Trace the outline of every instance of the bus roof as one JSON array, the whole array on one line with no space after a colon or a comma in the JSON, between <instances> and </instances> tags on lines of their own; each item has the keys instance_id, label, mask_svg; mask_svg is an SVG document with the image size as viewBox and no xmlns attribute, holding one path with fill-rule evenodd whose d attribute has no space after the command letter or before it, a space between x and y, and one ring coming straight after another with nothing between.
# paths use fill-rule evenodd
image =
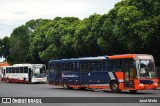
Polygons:
<instances>
[{"instance_id":1,"label":"bus roof","mask_svg":"<svg viewBox=\"0 0 160 106\"><path fill-rule=\"evenodd\" d=\"M89 60L87 61L92 60L108 60L108 57L106 56L99 56L97 57L89 57L75 58L66 59L54 60L50 60L49 63L54 62L68 62L71 61L69 62L80 61L85 61Z\"/></svg>"},{"instance_id":2,"label":"bus roof","mask_svg":"<svg viewBox=\"0 0 160 106\"><path fill-rule=\"evenodd\" d=\"M31 66L33 64L25 63L23 64L15 64L12 66Z\"/></svg>"},{"instance_id":3,"label":"bus roof","mask_svg":"<svg viewBox=\"0 0 160 106\"><path fill-rule=\"evenodd\" d=\"M124 58L129 59L129 58L136 59L153 59L153 56L148 54L120 54L122 55L117 55L107 56L103 56L93 57L89 57L75 58L66 59L54 60L50 60L49 63L56 62L67 62L71 61L69 62L80 61L85 61L89 60L87 61L92 60L103 60L107 59L105 60L114 59L126 59Z\"/></svg>"},{"instance_id":4,"label":"bus roof","mask_svg":"<svg viewBox=\"0 0 160 106\"><path fill-rule=\"evenodd\" d=\"M31 66L37 67L41 67L46 65L44 64L15 64L11 66L2 66L2 68L13 67L33 67Z\"/></svg>"},{"instance_id":5,"label":"bus roof","mask_svg":"<svg viewBox=\"0 0 160 106\"><path fill-rule=\"evenodd\" d=\"M122 59L126 58L127 60L127 58L138 59L153 59L153 56L148 54L121 54L123 55L118 55L108 56L109 59Z\"/></svg>"},{"instance_id":6,"label":"bus roof","mask_svg":"<svg viewBox=\"0 0 160 106\"><path fill-rule=\"evenodd\" d=\"M26 66L2 66L1 68L13 67L28 67Z\"/></svg>"},{"instance_id":7,"label":"bus roof","mask_svg":"<svg viewBox=\"0 0 160 106\"><path fill-rule=\"evenodd\" d=\"M44 66L46 64L31 64L27 63L23 63L21 64L15 64L12 66Z\"/></svg>"},{"instance_id":8,"label":"bus roof","mask_svg":"<svg viewBox=\"0 0 160 106\"><path fill-rule=\"evenodd\" d=\"M135 56L135 54L122 54L120 55L116 55L108 56L109 59L116 59L129 58L134 58Z\"/></svg>"}]
</instances>

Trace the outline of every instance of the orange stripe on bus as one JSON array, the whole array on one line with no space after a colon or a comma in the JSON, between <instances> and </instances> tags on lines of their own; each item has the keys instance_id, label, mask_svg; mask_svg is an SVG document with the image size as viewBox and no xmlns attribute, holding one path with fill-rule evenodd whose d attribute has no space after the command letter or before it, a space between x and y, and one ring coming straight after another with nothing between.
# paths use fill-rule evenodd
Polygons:
<instances>
[{"instance_id":1,"label":"orange stripe on bus","mask_svg":"<svg viewBox=\"0 0 160 106\"><path fill-rule=\"evenodd\" d=\"M123 72L115 72L116 76L118 79L119 80L123 80L124 78Z\"/></svg>"},{"instance_id":2,"label":"orange stripe on bus","mask_svg":"<svg viewBox=\"0 0 160 106\"><path fill-rule=\"evenodd\" d=\"M90 86L86 88L97 89L110 89L110 87L108 86Z\"/></svg>"},{"instance_id":3,"label":"orange stripe on bus","mask_svg":"<svg viewBox=\"0 0 160 106\"><path fill-rule=\"evenodd\" d=\"M110 86L91 86L85 85L87 86L82 85L84 86L80 85L82 86L78 85L69 85L69 87L78 88L83 88L96 89L110 89Z\"/></svg>"},{"instance_id":4,"label":"orange stripe on bus","mask_svg":"<svg viewBox=\"0 0 160 106\"><path fill-rule=\"evenodd\" d=\"M119 83L119 90L123 90L124 88L124 83Z\"/></svg>"},{"instance_id":5,"label":"orange stripe on bus","mask_svg":"<svg viewBox=\"0 0 160 106\"><path fill-rule=\"evenodd\" d=\"M124 73L122 72L115 72L116 76L117 77L119 82L120 82L119 85L119 89L122 90L124 89ZM121 83L121 81L122 81L122 82Z\"/></svg>"},{"instance_id":6,"label":"orange stripe on bus","mask_svg":"<svg viewBox=\"0 0 160 106\"><path fill-rule=\"evenodd\" d=\"M135 54L125 54L123 55L118 55L108 56L109 59L119 59L130 58L134 58L135 56Z\"/></svg>"}]
</instances>

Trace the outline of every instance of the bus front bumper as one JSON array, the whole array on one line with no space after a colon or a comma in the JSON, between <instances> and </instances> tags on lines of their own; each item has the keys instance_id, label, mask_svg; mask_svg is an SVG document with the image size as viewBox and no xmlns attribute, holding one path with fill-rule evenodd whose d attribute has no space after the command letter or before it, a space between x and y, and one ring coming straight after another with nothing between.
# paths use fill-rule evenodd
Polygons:
<instances>
[{"instance_id":1,"label":"bus front bumper","mask_svg":"<svg viewBox=\"0 0 160 106\"><path fill-rule=\"evenodd\" d=\"M152 84L148 85L150 84L138 84L140 85L135 88L138 90L151 89L157 89L158 87L158 83L156 83Z\"/></svg>"},{"instance_id":2,"label":"bus front bumper","mask_svg":"<svg viewBox=\"0 0 160 106\"><path fill-rule=\"evenodd\" d=\"M47 82L47 78L33 78L32 81L32 83L43 82Z\"/></svg>"}]
</instances>

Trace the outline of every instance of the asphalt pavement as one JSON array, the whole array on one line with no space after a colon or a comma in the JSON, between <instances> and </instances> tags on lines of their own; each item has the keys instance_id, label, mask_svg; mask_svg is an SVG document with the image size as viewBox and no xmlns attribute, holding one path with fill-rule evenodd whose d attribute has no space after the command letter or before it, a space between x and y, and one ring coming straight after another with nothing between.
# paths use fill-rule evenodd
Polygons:
<instances>
[{"instance_id":1,"label":"asphalt pavement","mask_svg":"<svg viewBox=\"0 0 160 106\"><path fill-rule=\"evenodd\" d=\"M140 97L145 98L156 97L160 97L160 90L141 90L139 91L135 94L130 94L130 92L125 90L120 93L113 93L109 90L105 91L97 90L81 90L77 89L69 90L65 90L61 87L53 86L51 86L47 84L31 84L13 83L8 83L0 82L0 97L56 97L71 97L75 100L78 97L99 97L97 98L106 97L111 97L115 98L119 97L119 99L124 96L127 102L130 98L131 97ZM117 106L115 105L122 106L137 106L137 104L141 106L157 106L160 104L156 103L151 103L153 104L147 103L94 103L90 102L92 103L55 103L37 104L23 104L25 106L65 106L105 106L111 105L112 106ZM17 106L22 105L22 104L0 104L0 106ZM95 102L94 100L93 102Z\"/></svg>"},{"instance_id":2,"label":"asphalt pavement","mask_svg":"<svg viewBox=\"0 0 160 106\"><path fill-rule=\"evenodd\" d=\"M120 93L113 93L109 90L105 91L97 90L98 89L92 90L81 90L77 89L67 90L64 89L60 86L51 86L47 84L31 84L13 83L5 83L1 82L0 85L0 97L139 97L137 96L146 97L146 96L148 97L152 96L157 97L155 96L160 96L160 94L159 90L140 90L135 94L130 94L130 92L126 90L124 90Z\"/></svg>"}]
</instances>

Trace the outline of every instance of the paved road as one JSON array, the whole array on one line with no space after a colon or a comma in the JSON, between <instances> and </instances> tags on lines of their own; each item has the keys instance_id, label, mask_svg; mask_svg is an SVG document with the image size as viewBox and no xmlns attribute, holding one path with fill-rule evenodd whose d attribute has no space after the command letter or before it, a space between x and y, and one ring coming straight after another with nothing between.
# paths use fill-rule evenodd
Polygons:
<instances>
[{"instance_id":1,"label":"paved road","mask_svg":"<svg viewBox=\"0 0 160 106\"><path fill-rule=\"evenodd\" d=\"M96 91L90 90L80 90L76 89L70 90L65 90L61 87L49 86L51 85L45 84L30 84L12 83L4 83L0 82L0 97L160 97L160 90L143 90L139 91L135 94L131 94L127 91L123 91L120 93L113 93L110 91L100 91L94 90ZM106 106L106 104L99 104L95 103L95 104L88 103L86 104L82 103L77 105L78 106L86 106L90 105L95 106ZM53 104L57 106L58 105L67 106L65 105L72 106L76 104L71 103L63 104L61 103L57 104ZM141 104L140 105L150 106L151 104L143 104L145 103ZM136 106L137 106L136 102L129 105ZM127 103L123 103L122 106L128 105ZM37 106L35 105L39 106L41 105L35 104L33 105ZM116 105L112 103L111 103L112 106ZM151 105L160 105L158 104L153 104ZM27 106L30 104L24 104ZM46 105L50 105L52 104L48 104ZM18 104L14 105L17 106L17 105ZM121 105L119 104L118 104L119 106ZM0 106L2 105L1 103ZM126 99L127 101L127 98Z\"/></svg>"},{"instance_id":2,"label":"paved road","mask_svg":"<svg viewBox=\"0 0 160 106\"><path fill-rule=\"evenodd\" d=\"M2 83L1 81L0 86L0 96L3 97L158 97L156 96L160 97L160 90L141 90L139 91L135 94L131 94L127 91L123 91L120 93L113 93L110 91L105 91L103 92L95 90L96 91L90 90L80 90L76 89L70 90L65 90L61 87L49 86L51 85L45 84L30 84L12 83Z\"/></svg>"}]
</instances>

